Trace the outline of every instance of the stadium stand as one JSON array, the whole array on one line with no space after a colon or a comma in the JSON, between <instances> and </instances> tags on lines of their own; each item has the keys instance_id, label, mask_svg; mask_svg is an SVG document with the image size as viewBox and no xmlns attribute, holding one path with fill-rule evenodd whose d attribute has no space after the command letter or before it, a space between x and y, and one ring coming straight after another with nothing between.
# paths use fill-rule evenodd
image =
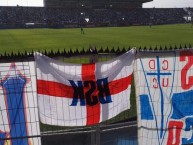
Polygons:
<instances>
[{"instance_id":1,"label":"stadium stand","mask_svg":"<svg viewBox=\"0 0 193 145\"><path fill-rule=\"evenodd\" d=\"M69 27L78 27L82 25L86 27L107 26L118 26L141 25L149 25L151 22L153 25L168 24L185 23L185 19L183 17L189 13L181 8L149 8L141 9L143 8L127 9L96 9L89 8L81 9L68 9L52 7L22 7L16 6L18 7L0 7L0 21L1 29L3 26L10 27L54 27L58 28ZM192 9L188 10L192 12Z\"/></svg>"},{"instance_id":2,"label":"stadium stand","mask_svg":"<svg viewBox=\"0 0 193 145\"><path fill-rule=\"evenodd\" d=\"M148 2L152 0L134 0L136 1L130 0L96 0L98 1L90 0L83 0L85 1L79 0L44 0L45 7L55 7L72 8L86 8L99 9L104 8L102 9L111 8L142 8L142 4L145 2Z\"/></svg>"}]
</instances>

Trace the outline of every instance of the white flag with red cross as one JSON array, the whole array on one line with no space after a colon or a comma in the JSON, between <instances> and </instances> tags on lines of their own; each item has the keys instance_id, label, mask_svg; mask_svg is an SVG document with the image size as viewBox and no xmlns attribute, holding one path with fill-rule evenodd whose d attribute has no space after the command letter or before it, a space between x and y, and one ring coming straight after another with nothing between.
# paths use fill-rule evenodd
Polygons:
<instances>
[{"instance_id":1,"label":"white flag with red cross","mask_svg":"<svg viewBox=\"0 0 193 145\"><path fill-rule=\"evenodd\" d=\"M83 126L95 124L109 119L130 108L130 97L132 76L135 51L134 48L126 53L120 56L109 61L97 63L89 64L76 64L59 62L43 55L38 53L35 54L36 65L37 69L37 87L40 119L42 123L46 124L62 126Z\"/></svg>"}]
</instances>

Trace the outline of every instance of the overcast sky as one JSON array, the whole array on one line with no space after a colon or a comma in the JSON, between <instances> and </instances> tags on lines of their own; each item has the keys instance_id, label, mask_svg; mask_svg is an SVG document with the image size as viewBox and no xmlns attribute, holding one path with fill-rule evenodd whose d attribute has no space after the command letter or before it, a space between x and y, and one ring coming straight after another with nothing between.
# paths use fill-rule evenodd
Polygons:
<instances>
[{"instance_id":1,"label":"overcast sky","mask_svg":"<svg viewBox=\"0 0 193 145\"><path fill-rule=\"evenodd\" d=\"M163 7L167 8L170 7L168 8L183 7L193 7L193 0L153 0L155 1L143 4L143 7L154 7L158 8ZM0 6L16 6L17 4L21 6L43 6L43 0L0 0Z\"/></svg>"},{"instance_id":2,"label":"overcast sky","mask_svg":"<svg viewBox=\"0 0 193 145\"><path fill-rule=\"evenodd\" d=\"M21 6L43 6L43 0L0 0L0 5L3 6L14 6L18 5Z\"/></svg>"},{"instance_id":3,"label":"overcast sky","mask_svg":"<svg viewBox=\"0 0 193 145\"><path fill-rule=\"evenodd\" d=\"M169 8L182 7L180 8L185 7L193 7L193 0L155 0L152 2L145 3L144 2L143 7L154 7L159 8L163 7L165 8Z\"/></svg>"}]
</instances>

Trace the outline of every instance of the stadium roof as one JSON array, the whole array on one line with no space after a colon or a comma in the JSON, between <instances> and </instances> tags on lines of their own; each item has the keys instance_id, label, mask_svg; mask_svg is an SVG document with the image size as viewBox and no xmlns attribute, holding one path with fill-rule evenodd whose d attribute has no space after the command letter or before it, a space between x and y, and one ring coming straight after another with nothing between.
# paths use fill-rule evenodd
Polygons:
<instances>
[{"instance_id":1,"label":"stadium roof","mask_svg":"<svg viewBox=\"0 0 193 145\"><path fill-rule=\"evenodd\" d=\"M141 8L143 3L148 2L153 0L96 0L77 0L44 0L44 3L45 7L64 7L73 8L71 7L79 8L83 7L92 8L112 8Z\"/></svg>"}]
</instances>

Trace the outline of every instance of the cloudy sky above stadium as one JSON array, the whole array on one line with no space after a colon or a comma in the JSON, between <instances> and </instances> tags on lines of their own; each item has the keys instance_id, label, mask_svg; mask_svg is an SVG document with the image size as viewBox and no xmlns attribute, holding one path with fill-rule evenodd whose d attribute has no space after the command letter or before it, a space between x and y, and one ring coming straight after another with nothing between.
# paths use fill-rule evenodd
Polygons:
<instances>
[{"instance_id":1,"label":"cloudy sky above stadium","mask_svg":"<svg viewBox=\"0 0 193 145\"><path fill-rule=\"evenodd\" d=\"M163 8L161 7L165 8L169 8L182 7L193 7L193 0L155 0L152 2L145 3L144 2L143 7L152 7L161 8L159 7Z\"/></svg>"},{"instance_id":2,"label":"cloudy sky above stadium","mask_svg":"<svg viewBox=\"0 0 193 145\"><path fill-rule=\"evenodd\" d=\"M153 0L155 1L143 4L143 7L157 7L155 8L163 7L167 8L170 7L168 8L183 7L193 7L193 0ZM0 0L0 5L3 6L17 6L15 5L24 6L43 6L43 0Z\"/></svg>"}]
</instances>

